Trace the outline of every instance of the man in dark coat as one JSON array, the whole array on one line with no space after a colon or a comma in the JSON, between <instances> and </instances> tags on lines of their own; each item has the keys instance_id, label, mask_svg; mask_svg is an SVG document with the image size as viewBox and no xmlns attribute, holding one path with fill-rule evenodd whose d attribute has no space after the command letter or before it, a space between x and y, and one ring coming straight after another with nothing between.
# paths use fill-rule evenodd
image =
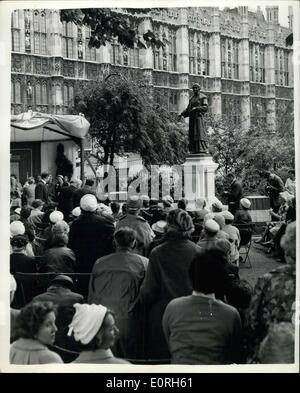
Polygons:
<instances>
[{"instance_id":1,"label":"man in dark coat","mask_svg":"<svg viewBox=\"0 0 300 393\"><path fill-rule=\"evenodd\" d=\"M127 214L120 218L116 225L116 230L117 230L123 227L127 227L131 228L135 230L137 234L136 241L136 245L135 252L139 254L144 256L148 255L148 248L150 244L155 236L148 222L144 218L139 215L142 206L142 202L138 195L133 195L128 198L127 203Z\"/></svg>"},{"instance_id":2,"label":"man in dark coat","mask_svg":"<svg viewBox=\"0 0 300 393\"><path fill-rule=\"evenodd\" d=\"M188 106L179 116L179 121L183 117L189 117L189 149L190 153L208 153L208 140L206 132L204 120L203 118L208 109L208 101L206 96L200 92L200 85L196 83L192 87L194 93L189 102Z\"/></svg>"},{"instance_id":3,"label":"man in dark coat","mask_svg":"<svg viewBox=\"0 0 300 393\"><path fill-rule=\"evenodd\" d=\"M79 351L78 347L72 338L67 335L69 329L68 326L72 320L74 313L74 309L73 305L76 303L84 303L84 297L74 291L74 282L68 275L57 275L51 282L46 292L36 296L32 301L39 301L43 302L50 301L54 303L57 307L56 325L58 329L55 339L54 345L65 350L74 351ZM77 357L77 354L73 354L66 351L61 351L55 347L51 349L58 353L63 359L67 363L73 360Z\"/></svg>"},{"instance_id":4,"label":"man in dark coat","mask_svg":"<svg viewBox=\"0 0 300 393\"><path fill-rule=\"evenodd\" d=\"M80 201L83 195L89 194L96 195L96 194L93 188L94 186L94 180L90 179L87 179L84 186L77 189L75 191L73 195L73 206L74 208L80 206Z\"/></svg>"},{"instance_id":5,"label":"man in dark coat","mask_svg":"<svg viewBox=\"0 0 300 393\"><path fill-rule=\"evenodd\" d=\"M39 199L46 203L50 202L49 201L48 180L49 182L50 177L49 173L45 172L44 171L41 175L41 178L37 184L35 190L35 199Z\"/></svg>"},{"instance_id":6,"label":"man in dark coat","mask_svg":"<svg viewBox=\"0 0 300 393\"><path fill-rule=\"evenodd\" d=\"M68 220L71 213L74 207L73 200L74 195L81 185L81 180L77 179L73 179L75 180L71 180L70 185L66 186L63 186L60 191L60 193L58 197L58 210L62 212L64 215L65 220Z\"/></svg>"},{"instance_id":7,"label":"man in dark coat","mask_svg":"<svg viewBox=\"0 0 300 393\"><path fill-rule=\"evenodd\" d=\"M77 271L82 272L90 273L96 260L106 255L110 254L113 250L113 240L114 226L113 222L97 214L97 201L95 195L87 194L81 198L80 205L82 213L79 217L72 222L69 234L69 246L75 253L76 257Z\"/></svg>"},{"instance_id":8,"label":"man in dark coat","mask_svg":"<svg viewBox=\"0 0 300 393\"><path fill-rule=\"evenodd\" d=\"M267 180L267 183L266 190L270 198L270 205L273 210L274 213L277 213L281 204L279 198L279 194L284 191L284 184L281 178L277 175L269 171L265 171L264 176Z\"/></svg>"},{"instance_id":9,"label":"man in dark coat","mask_svg":"<svg viewBox=\"0 0 300 393\"><path fill-rule=\"evenodd\" d=\"M228 181L230 185L230 191L225 191L224 194L227 195L228 201L228 210L229 210L231 214L235 215L236 212L239 208L239 203L243 196L242 184L237 180L233 173L229 172L227 176Z\"/></svg>"}]
</instances>

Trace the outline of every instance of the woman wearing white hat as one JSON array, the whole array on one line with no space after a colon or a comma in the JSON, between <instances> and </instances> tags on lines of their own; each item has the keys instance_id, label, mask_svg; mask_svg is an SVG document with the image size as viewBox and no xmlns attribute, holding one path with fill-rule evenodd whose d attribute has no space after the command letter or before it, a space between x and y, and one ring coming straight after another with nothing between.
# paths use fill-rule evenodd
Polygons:
<instances>
[{"instance_id":1,"label":"woman wearing white hat","mask_svg":"<svg viewBox=\"0 0 300 393\"><path fill-rule=\"evenodd\" d=\"M242 198L240 201L240 208L235 214L234 219L234 223L237 224L248 224L252 222L252 220L251 215L250 215L248 210L249 210L251 206L251 202L246 198Z\"/></svg>"},{"instance_id":2,"label":"woman wearing white hat","mask_svg":"<svg viewBox=\"0 0 300 393\"><path fill-rule=\"evenodd\" d=\"M74 307L76 311L70 324L68 334L69 336L73 335L74 339L81 344L82 350L79 356L73 363L116 364L130 364L125 360L114 357L111 349L114 345L119 335L119 331L116 325L113 313L105 307L101 305L90 304L82 304L76 303Z\"/></svg>"}]
</instances>

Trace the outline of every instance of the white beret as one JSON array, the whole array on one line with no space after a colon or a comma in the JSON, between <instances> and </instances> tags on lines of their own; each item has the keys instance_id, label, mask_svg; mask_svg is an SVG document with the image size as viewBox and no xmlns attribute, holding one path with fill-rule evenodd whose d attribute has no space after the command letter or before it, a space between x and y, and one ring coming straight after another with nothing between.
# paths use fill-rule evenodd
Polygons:
<instances>
[{"instance_id":1,"label":"white beret","mask_svg":"<svg viewBox=\"0 0 300 393\"><path fill-rule=\"evenodd\" d=\"M244 208L249 209L251 205L251 202L246 198L242 198L240 201L240 203Z\"/></svg>"},{"instance_id":2,"label":"white beret","mask_svg":"<svg viewBox=\"0 0 300 393\"><path fill-rule=\"evenodd\" d=\"M64 218L64 216L62 212L60 211L54 211L50 214L49 218L51 222L55 224L56 223L59 221L63 220Z\"/></svg>"},{"instance_id":3,"label":"white beret","mask_svg":"<svg viewBox=\"0 0 300 393\"><path fill-rule=\"evenodd\" d=\"M220 229L220 227L218 223L215 220L211 219L207 219L209 220L205 221L204 226L206 230L213 233L217 233Z\"/></svg>"},{"instance_id":4,"label":"white beret","mask_svg":"<svg viewBox=\"0 0 300 393\"><path fill-rule=\"evenodd\" d=\"M81 214L81 210L79 206L75 207L72 211L72 215L76 217L77 217Z\"/></svg>"},{"instance_id":5,"label":"white beret","mask_svg":"<svg viewBox=\"0 0 300 393\"><path fill-rule=\"evenodd\" d=\"M10 225L10 231L11 237L13 237L17 235L24 235L25 233L25 228L24 224L20 221L13 221Z\"/></svg>"},{"instance_id":6,"label":"white beret","mask_svg":"<svg viewBox=\"0 0 300 393\"><path fill-rule=\"evenodd\" d=\"M76 311L70 324L69 323L69 328L68 337L73 333L75 340L80 342L85 345L89 343L97 334L99 330L100 330L107 312L107 308L100 304L99 305L93 304L83 304L75 303L74 307Z\"/></svg>"},{"instance_id":7,"label":"white beret","mask_svg":"<svg viewBox=\"0 0 300 393\"><path fill-rule=\"evenodd\" d=\"M219 200L215 200L212 204L212 208L218 209L218 210L222 211L223 207L223 205Z\"/></svg>"},{"instance_id":8,"label":"white beret","mask_svg":"<svg viewBox=\"0 0 300 393\"><path fill-rule=\"evenodd\" d=\"M166 225L167 225L167 222L163 220L160 220L158 221L152 225L153 232L154 231L160 233L164 233Z\"/></svg>"},{"instance_id":9,"label":"white beret","mask_svg":"<svg viewBox=\"0 0 300 393\"><path fill-rule=\"evenodd\" d=\"M98 207L97 200L95 196L91 194L87 194L83 196L80 201L80 206L82 210L89 212L94 212L97 208Z\"/></svg>"}]
</instances>

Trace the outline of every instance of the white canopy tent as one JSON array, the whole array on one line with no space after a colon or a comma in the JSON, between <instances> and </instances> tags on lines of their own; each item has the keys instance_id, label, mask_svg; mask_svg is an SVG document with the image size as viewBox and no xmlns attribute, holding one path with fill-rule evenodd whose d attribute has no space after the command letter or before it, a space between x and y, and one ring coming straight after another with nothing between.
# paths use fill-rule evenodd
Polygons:
<instances>
[{"instance_id":1,"label":"white canopy tent","mask_svg":"<svg viewBox=\"0 0 300 393\"><path fill-rule=\"evenodd\" d=\"M89 130L90 124L83 116L77 115L55 115L30 111L20 114L11 116L11 142L22 142L29 141L34 142L38 141L45 142L49 142L57 140L59 134L59 140L72 140L80 146L81 156L81 179L84 179L84 140Z\"/></svg>"}]
</instances>

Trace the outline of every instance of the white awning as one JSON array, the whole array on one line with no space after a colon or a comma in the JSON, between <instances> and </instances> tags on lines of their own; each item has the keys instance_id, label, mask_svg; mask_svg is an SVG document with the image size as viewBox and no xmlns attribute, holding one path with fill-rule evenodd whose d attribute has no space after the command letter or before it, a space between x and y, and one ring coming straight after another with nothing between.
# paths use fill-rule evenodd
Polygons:
<instances>
[{"instance_id":1,"label":"white awning","mask_svg":"<svg viewBox=\"0 0 300 393\"><path fill-rule=\"evenodd\" d=\"M88 132L90 124L83 116L75 115L55 115L29 111L18 115L11 115L11 142L40 141L45 141L71 139L84 139Z\"/></svg>"}]
</instances>

